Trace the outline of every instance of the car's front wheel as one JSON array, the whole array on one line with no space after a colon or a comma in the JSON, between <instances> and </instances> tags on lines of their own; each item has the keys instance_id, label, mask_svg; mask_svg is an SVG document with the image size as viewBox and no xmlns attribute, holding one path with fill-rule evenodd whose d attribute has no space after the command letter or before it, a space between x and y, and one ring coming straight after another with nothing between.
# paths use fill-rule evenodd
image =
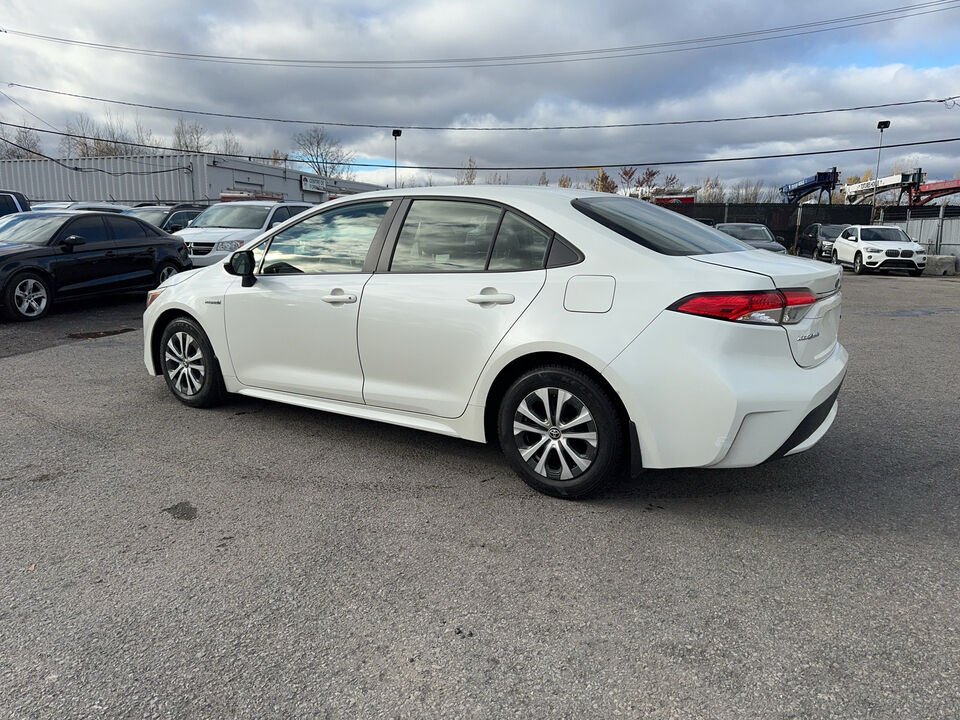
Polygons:
<instances>
[{"instance_id":1,"label":"car's front wheel","mask_svg":"<svg viewBox=\"0 0 960 720\"><path fill-rule=\"evenodd\" d=\"M854 273L858 275L862 275L866 272L866 268L863 263L861 253L857 252L855 256L853 266Z\"/></svg>"},{"instance_id":2,"label":"car's front wheel","mask_svg":"<svg viewBox=\"0 0 960 720\"><path fill-rule=\"evenodd\" d=\"M11 319L17 321L27 321L40 319L49 311L52 300L52 294L49 282L40 275L30 272L26 272L16 275L8 284L4 293L4 306L7 316Z\"/></svg>"},{"instance_id":3,"label":"car's front wheel","mask_svg":"<svg viewBox=\"0 0 960 720\"><path fill-rule=\"evenodd\" d=\"M165 328L161 338L160 357L163 375L170 390L181 402L192 407L209 407L221 402L224 393L222 377L212 346L203 330L193 320L183 317L171 321Z\"/></svg>"},{"instance_id":4,"label":"car's front wheel","mask_svg":"<svg viewBox=\"0 0 960 720\"><path fill-rule=\"evenodd\" d=\"M601 385L581 371L563 366L546 366L529 371L514 382L507 391L500 406L498 431L501 448L514 470L533 488L548 495L579 499L595 491L614 476L620 464L624 443L624 430L615 402Z\"/></svg>"},{"instance_id":5,"label":"car's front wheel","mask_svg":"<svg viewBox=\"0 0 960 720\"><path fill-rule=\"evenodd\" d=\"M832 264L838 265L841 264L839 258L838 254L836 250L835 249L832 253L831 260Z\"/></svg>"}]
</instances>

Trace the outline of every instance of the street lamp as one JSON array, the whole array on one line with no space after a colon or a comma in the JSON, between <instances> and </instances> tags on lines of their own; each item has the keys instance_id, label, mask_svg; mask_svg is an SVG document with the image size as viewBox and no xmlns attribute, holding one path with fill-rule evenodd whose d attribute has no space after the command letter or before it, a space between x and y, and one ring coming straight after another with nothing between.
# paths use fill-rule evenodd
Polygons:
<instances>
[{"instance_id":1,"label":"street lamp","mask_svg":"<svg viewBox=\"0 0 960 720\"><path fill-rule=\"evenodd\" d=\"M878 155L876 171L874 179L874 190L871 223L875 214L877 196L879 189L879 178L880 156L882 148L882 141L883 131L889 128L891 124L890 120L879 121L877 127L880 133L880 136L878 148Z\"/></svg>"},{"instance_id":2,"label":"street lamp","mask_svg":"<svg viewBox=\"0 0 960 720\"><path fill-rule=\"evenodd\" d=\"M397 179L397 151L398 139L402 133L402 129L393 129L392 134L395 141L395 177L394 188L396 188L398 184ZM889 123L886 124L889 125Z\"/></svg>"}]
</instances>

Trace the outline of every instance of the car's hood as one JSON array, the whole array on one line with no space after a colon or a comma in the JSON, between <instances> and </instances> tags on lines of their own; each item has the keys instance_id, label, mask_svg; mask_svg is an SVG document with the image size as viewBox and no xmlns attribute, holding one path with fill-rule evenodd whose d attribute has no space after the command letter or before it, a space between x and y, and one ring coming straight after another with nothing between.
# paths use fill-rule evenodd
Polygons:
<instances>
[{"instance_id":1,"label":"car's hood","mask_svg":"<svg viewBox=\"0 0 960 720\"><path fill-rule=\"evenodd\" d=\"M181 237L188 242L247 241L259 235L263 231L256 229L212 228L186 228L175 233L176 236Z\"/></svg>"},{"instance_id":2,"label":"car's hood","mask_svg":"<svg viewBox=\"0 0 960 720\"><path fill-rule=\"evenodd\" d=\"M5 257L36 249L40 246L18 243L6 243L0 242L0 257Z\"/></svg>"},{"instance_id":3,"label":"car's hood","mask_svg":"<svg viewBox=\"0 0 960 720\"><path fill-rule=\"evenodd\" d=\"M884 250L892 249L903 250L910 250L916 252L925 252L924 247L914 242L892 241L882 241L864 240L861 244L866 247L875 247Z\"/></svg>"}]
</instances>

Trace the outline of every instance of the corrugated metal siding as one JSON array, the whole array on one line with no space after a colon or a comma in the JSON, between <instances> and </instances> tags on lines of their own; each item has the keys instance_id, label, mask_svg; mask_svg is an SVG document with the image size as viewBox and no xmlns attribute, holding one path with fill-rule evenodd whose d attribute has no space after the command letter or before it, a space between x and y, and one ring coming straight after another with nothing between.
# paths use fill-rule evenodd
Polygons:
<instances>
[{"instance_id":1,"label":"corrugated metal siding","mask_svg":"<svg viewBox=\"0 0 960 720\"><path fill-rule=\"evenodd\" d=\"M942 219L942 230L939 227L941 220L936 217L887 222L886 224L899 226L910 238L923 245L932 253L960 257L960 217L950 217Z\"/></svg>"},{"instance_id":2,"label":"corrugated metal siding","mask_svg":"<svg viewBox=\"0 0 960 720\"><path fill-rule=\"evenodd\" d=\"M65 159L62 166L51 160L0 160L0 188L22 191L32 202L51 201L110 201L124 203L163 201L218 201L221 192L231 189L243 189L281 195L286 199L318 203L326 199L322 193L301 190L301 176L320 179L316 175L281 166L267 165L251 161L205 154L173 154L157 156L132 156ZM325 180L329 194L338 195L381 189L380 186L341 180Z\"/></svg>"}]
</instances>

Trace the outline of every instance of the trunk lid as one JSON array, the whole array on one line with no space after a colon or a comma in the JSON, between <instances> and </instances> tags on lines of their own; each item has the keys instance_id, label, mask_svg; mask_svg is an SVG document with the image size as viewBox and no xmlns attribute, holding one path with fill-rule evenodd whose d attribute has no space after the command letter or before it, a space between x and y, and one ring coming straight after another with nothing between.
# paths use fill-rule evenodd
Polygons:
<instances>
[{"instance_id":1,"label":"trunk lid","mask_svg":"<svg viewBox=\"0 0 960 720\"><path fill-rule=\"evenodd\" d=\"M840 282L842 274L842 267L817 261L760 251L744 251L695 256L690 257L696 261L767 276L777 289L807 289L821 298L799 323L782 325L788 337L791 351L796 362L802 367L813 367L824 361L833 351L837 343L841 306Z\"/></svg>"}]
</instances>

